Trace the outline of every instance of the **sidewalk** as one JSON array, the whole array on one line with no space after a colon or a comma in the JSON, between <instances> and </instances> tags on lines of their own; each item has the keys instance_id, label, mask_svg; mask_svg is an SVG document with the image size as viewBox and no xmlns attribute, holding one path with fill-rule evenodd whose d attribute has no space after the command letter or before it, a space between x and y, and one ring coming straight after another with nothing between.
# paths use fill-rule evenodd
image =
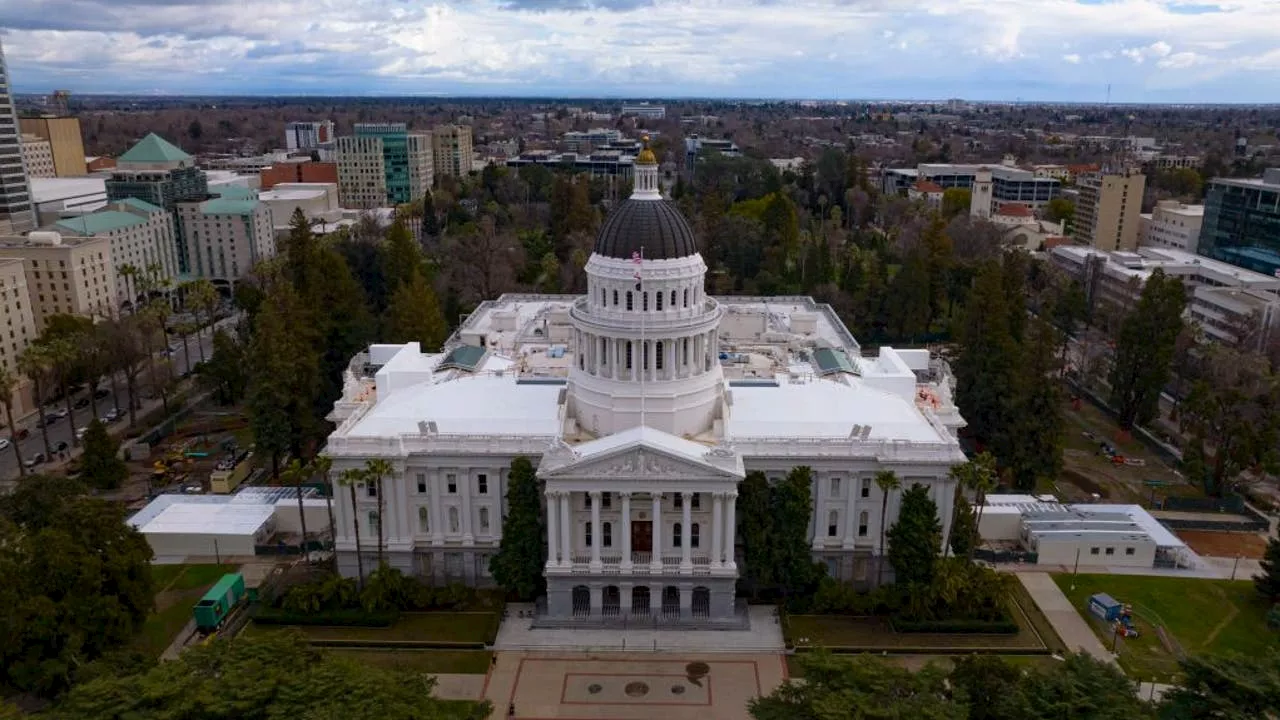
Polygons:
<instances>
[{"instance_id":1,"label":"sidewalk","mask_svg":"<svg viewBox=\"0 0 1280 720\"><path fill-rule=\"evenodd\" d=\"M1073 650L1086 652L1101 661L1115 663L1115 658L1106 649L1085 620L1079 614L1049 574L1042 572L1021 572L1016 575L1067 647Z\"/></svg>"},{"instance_id":2,"label":"sidewalk","mask_svg":"<svg viewBox=\"0 0 1280 720\"><path fill-rule=\"evenodd\" d=\"M623 651L640 652L693 652L704 653L783 652L784 645L781 627L771 606L751 606L749 610L750 630L686 630L558 628L531 629L532 617L519 617L519 612L532 613L533 605L513 603L507 606L507 617L503 620L494 645L494 650L547 650L593 652Z\"/></svg>"}]
</instances>

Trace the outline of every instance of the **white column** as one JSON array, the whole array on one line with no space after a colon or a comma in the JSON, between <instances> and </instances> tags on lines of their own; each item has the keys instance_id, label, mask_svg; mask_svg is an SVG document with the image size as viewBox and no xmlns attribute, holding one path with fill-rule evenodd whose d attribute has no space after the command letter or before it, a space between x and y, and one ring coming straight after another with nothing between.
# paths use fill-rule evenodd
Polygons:
<instances>
[{"instance_id":1,"label":"white column","mask_svg":"<svg viewBox=\"0 0 1280 720\"><path fill-rule=\"evenodd\" d=\"M681 560L680 569L682 573L692 574L691 544L692 535L691 526L691 515L692 493L685 491L682 495L682 531Z\"/></svg>"},{"instance_id":2,"label":"white column","mask_svg":"<svg viewBox=\"0 0 1280 720\"><path fill-rule=\"evenodd\" d=\"M826 496L824 478L815 472L813 476L814 487L813 498L814 496L813 523L812 548L816 550L820 549L825 545L826 519L827 510L825 502Z\"/></svg>"},{"instance_id":3,"label":"white column","mask_svg":"<svg viewBox=\"0 0 1280 720\"><path fill-rule=\"evenodd\" d=\"M349 495L349 490L338 482L339 471L331 470L330 477L333 494L334 518L335 526L332 530L335 541L339 538L350 539L351 533L351 523L348 511Z\"/></svg>"},{"instance_id":4,"label":"white column","mask_svg":"<svg viewBox=\"0 0 1280 720\"><path fill-rule=\"evenodd\" d=\"M553 567L559 564L557 548L558 519L557 491L547 490L545 494L547 509L547 529L548 551L547 567Z\"/></svg>"},{"instance_id":5,"label":"white column","mask_svg":"<svg viewBox=\"0 0 1280 720\"><path fill-rule=\"evenodd\" d=\"M723 500L723 493L717 492L713 494L712 523L712 547L711 568L716 569L722 567L723 545L723 524L722 520Z\"/></svg>"},{"instance_id":6,"label":"white column","mask_svg":"<svg viewBox=\"0 0 1280 720\"><path fill-rule=\"evenodd\" d=\"M591 572L599 572L602 568L602 563L600 550L603 534L600 522L601 491L591 491L589 495L591 503L591 523L592 535L590 568Z\"/></svg>"},{"instance_id":7,"label":"white column","mask_svg":"<svg viewBox=\"0 0 1280 720\"><path fill-rule=\"evenodd\" d=\"M846 500L845 528L841 546L845 549L852 549L855 544L855 534L857 511L856 498L860 487L858 478L852 476L844 480L847 495Z\"/></svg>"},{"instance_id":8,"label":"white column","mask_svg":"<svg viewBox=\"0 0 1280 720\"><path fill-rule=\"evenodd\" d=\"M659 572L662 568L662 537L663 531L661 513L661 494L654 492L652 496L653 529L652 534L652 554L650 566L652 572ZM657 602L661 602L660 595Z\"/></svg>"},{"instance_id":9,"label":"white column","mask_svg":"<svg viewBox=\"0 0 1280 720\"><path fill-rule=\"evenodd\" d=\"M443 473L438 470L429 470L428 475L430 498L430 505L431 541L432 545L444 545L444 510L442 505L440 485L443 481Z\"/></svg>"},{"instance_id":10,"label":"white column","mask_svg":"<svg viewBox=\"0 0 1280 720\"><path fill-rule=\"evenodd\" d=\"M562 565L569 567L572 563L573 546L571 541L572 515L570 509L571 492L565 491L560 494L560 521Z\"/></svg>"},{"instance_id":11,"label":"white column","mask_svg":"<svg viewBox=\"0 0 1280 720\"><path fill-rule=\"evenodd\" d=\"M402 541L412 543L414 532L414 523L416 519L411 516L407 488L409 480L409 474L407 468L396 476L395 489L396 506L395 511L399 526L398 538Z\"/></svg>"},{"instance_id":12,"label":"white column","mask_svg":"<svg viewBox=\"0 0 1280 720\"><path fill-rule=\"evenodd\" d=\"M621 492L622 516L622 551L621 571L626 574L633 570L631 536L631 492Z\"/></svg>"},{"instance_id":13,"label":"white column","mask_svg":"<svg viewBox=\"0 0 1280 720\"><path fill-rule=\"evenodd\" d=\"M472 485L471 476L472 468L463 468L459 474L459 489L462 500L462 522L461 527L463 534L462 540L464 544L473 544L474 540L471 497Z\"/></svg>"},{"instance_id":14,"label":"white column","mask_svg":"<svg viewBox=\"0 0 1280 720\"><path fill-rule=\"evenodd\" d=\"M502 537L505 520L505 515L503 508L505 493L503 486L503 482L509 474L509 468L499 467L496 476L492 481L495 492L495 503L493 507L491 521L491 532L495 545L499 543Z\"/></svg>"},{"instance_id":15,"label":"white column","mask_svg":"<svg viewBox=\"0 0 1280 720\"><path fill-rule=\"evenodd\" d=\"M726 515L725 526L725 551L726 559L724 567L736 571L735 547L736 529L736 500L738 496L736 492L729 492L726 497L727 502L725 508Z\"/></svg>"}]
</instances>

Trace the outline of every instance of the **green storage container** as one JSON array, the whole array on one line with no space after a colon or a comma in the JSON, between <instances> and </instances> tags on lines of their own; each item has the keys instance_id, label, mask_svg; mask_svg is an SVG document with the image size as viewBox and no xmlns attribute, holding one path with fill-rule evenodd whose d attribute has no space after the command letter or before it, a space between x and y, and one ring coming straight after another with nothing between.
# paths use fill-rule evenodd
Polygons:
<instances>
[{"instance_id":1,"label":"green storage container","mask_svg":"<svg viewBox=\"0 0 1280 720\"><path fill-rule=\"evenodd\" d=\"M193 614L198 629L206 631L216 629L245 594L243 576L237 572L223 576L202 598L194 607Z\"/></svg>"}]
</instances>

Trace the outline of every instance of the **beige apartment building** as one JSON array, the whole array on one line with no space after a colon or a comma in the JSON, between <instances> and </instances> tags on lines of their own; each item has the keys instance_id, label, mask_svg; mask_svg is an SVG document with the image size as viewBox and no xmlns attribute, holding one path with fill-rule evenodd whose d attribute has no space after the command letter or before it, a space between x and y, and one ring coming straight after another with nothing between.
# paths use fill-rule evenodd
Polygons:
<instances>
[{"instance_id":1,"label":"beige apartment building","mask_svg":"<svg viewBox=\"0 0 1280 720\"><path fill-rule=\"evenodd\" d=\"M28 295L25 262L17 258L0 258L0 317L3 321L0 333L0 365L5 371L17 374L18 358L37 335L31 303ZM19 375L19 382L12 399L12 410L15 418L24 416L34 408L31 384Z\"/></svg>"},{"instance_id":2,"label":"beige apartment building","mask_svg":"<svg viewBox=\"0 0 1280 720\"><path fill-rule=\"evenodd\" d=\"M51 178L56 177L52 147L48 141L35 135L23 133L20 137L21 152L28 178Z\"/></svg>"},{"instance_id":3,"label":"beige apartment building","mask_svg":"<svg viewBox=\"0 0 1280 720\"><path fill-rule=\"evenodd\" d=\"M272 211L266 203L252 199L218 198L201 202L178 202L179 222L184 226L190 275L208 279L215 284L230 288L259 262L273 257L276 253Z\"/></svg>"},{"instance_id":4,"label":"beige apartment building","mask_svg":"<svg viewBox=\"0 0 1280 720\"><path fill-rule=\"evenodd\" d=\"M73 177L87 175L87 166L79 119L74 117L20 117L20 129L23 134L30 134L42 138L50 143L56 177Z\"/></svg>"},{"instance_id":5,"label":"beige apartment building","mask_svg":"<svg viewBox=\"0 0 1280 720\"><path fill-rule=\"evenodd\" d=\"M435 173L440 176L464 177L472 171L473 153L473 141L471 127L463 125L443 125L435 127L431 133L434 159Z\"/></svg>"},{"instance_id":6,"label":"beige apartment building","mask_svg":"<svg viewBox=\"0 0 1280 720\"><path fill-rule=\"evenodd\" d=\"M111 261L111 246L108 237L67 237L55 230L31 231L25 236L0 237L0 259L22 259L26 273L26 281L36 332L42 331L48 316L59 314L74 314L97 318L113 316L117 277L115 268Z\"/></svg>"},{"instance_id":7,"label":"beige apartment building","mask_svg":"<svg viewBox=\"0 0 1280 720\"><path fill-rule=\"evenodd\" d=\"M127 198L95 212L58 221L53 228L64 235L83 237L106 237L110 242L111 262L117 273L116 303L121 308L131 307L146 296L148 284L156 290L174 287L178 273L177 248L173 215L162 208L134 198ZM128 278L125 268L135 268L138 274Z\"/></svg>"},{"instance_id":8,"label":"beige apartment building","mask_svg":"<svg viewBox=\"0 0 1280 720\"><path fill-rule=\"evenodd\" d=\"M1131 251L1138 247L1142 200L1146 177L1134 168L1118 173L1105 172L1080 176L1078 180L1079 196L1076 204L1073 234L1077 241L1105 251Z\"/></svg>"}]
</instances>

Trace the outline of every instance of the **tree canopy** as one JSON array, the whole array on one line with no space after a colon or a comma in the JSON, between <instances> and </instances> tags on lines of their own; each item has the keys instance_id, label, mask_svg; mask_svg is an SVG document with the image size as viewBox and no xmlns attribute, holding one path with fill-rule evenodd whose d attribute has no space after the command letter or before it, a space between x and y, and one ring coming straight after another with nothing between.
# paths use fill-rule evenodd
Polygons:
<instances>
[{"instance_id":1,"label":"tree canopy","mask_svg":"<svg viewBox=\"0 0 1280 720\"><path fill-rule=\"evenodd\" d=\"M542 515L543 494L532 463L528 458L518 457L512 462L508 487L508 513L503 519L503 534L499 549L490 562L491 573L499 586L523 599L533 600L545 586L544 570L547 559L547 546Z\"/></svg>"},{"instance_id":2,"label":"tree canopy","mask_svg":"<svg viewBox=\"0 0 1280 720\"><path fill-rule=\"evenodd\" d=\"M1109 382L1111 387L1111 403L1122 427L1128 428L1151 421L1157 413L1159 396L1167 381L1177 339L1183 326L1182 315L1186 301L1185 290L1180 278L1167 276L1158 267L1147 280L1137 304L1124 318L1117 341Z\"/></svg>"}]
</instances>

